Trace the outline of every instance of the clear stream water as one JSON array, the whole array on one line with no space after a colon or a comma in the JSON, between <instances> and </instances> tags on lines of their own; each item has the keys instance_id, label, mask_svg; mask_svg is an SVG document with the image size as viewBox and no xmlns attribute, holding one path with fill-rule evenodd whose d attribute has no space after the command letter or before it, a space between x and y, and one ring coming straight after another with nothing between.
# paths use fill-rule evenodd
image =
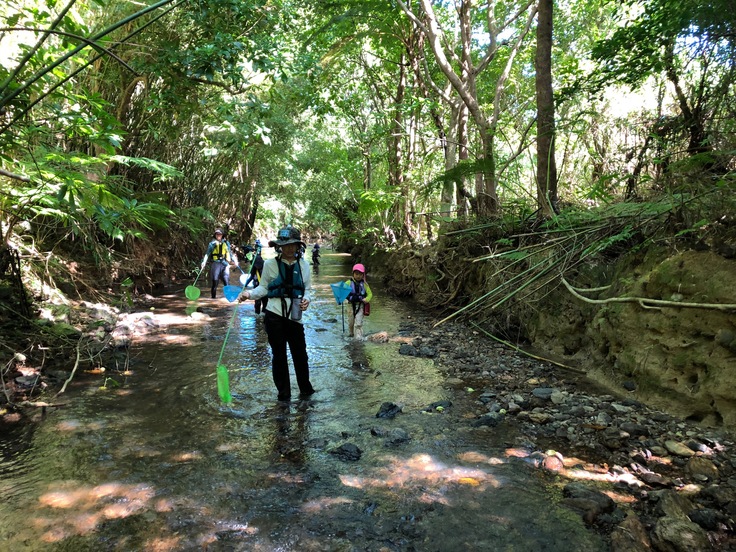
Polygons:
<instances>
[{"instance_id":1,"label":"clear stream water","mask_svg":"<svg viewBox=\"0 0 736 552\"><path fill-rule=\"evenodd\" d=\"M576 515L558 505L559 492L549 483L551 478L510 455L504 428L472 428L466 413L473 399L464 386L449 385L431 360L398 355L399 343L351 343L342 330L342 316L328 285L348 276L348 258L326 251L321 273L312 278L315 298L305 318L313 386L319 391L311 400L279 405L270 373L270 353L261 318L255 316L252 302L230 304L224 299L199 298L200 308L212 317L207 322L191 321L183 292L162 297L153 314L166 330L132 343L128 376L109 367L105 375L80 374L61 398L68 406L51 411L35 424L5 428L0 443L0 551L393 551L603 551L604 544ZM365 333L383 331L399 336L411 322L412 304L385 297L376 281L371 282L375 297ZM229 369L234 402L229 407L218 402L214 369L231 321L223 362ZM393 420L375 417L384 402L400 404L403 410ZM363 451L359 460L349 460L333 453L348 442ZM453 402L444 412L424 412L428 404L445 399ZM293 396L299 393L292 375Z\"/></svg>"}]
</instances>

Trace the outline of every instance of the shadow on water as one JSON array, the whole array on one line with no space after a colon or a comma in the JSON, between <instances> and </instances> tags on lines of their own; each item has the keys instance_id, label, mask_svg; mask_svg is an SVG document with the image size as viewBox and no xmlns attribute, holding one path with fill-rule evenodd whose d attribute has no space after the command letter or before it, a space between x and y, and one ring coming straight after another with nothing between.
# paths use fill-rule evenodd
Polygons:
<instances>
[{"instance_id":1,"label":"shadow on water","mask_svg":"<svg viewBox=\"0 0 736 552\"><path fill-rule=\"evenodd\" d=\"M164 297L153 318L163 325L159 332L134 344L130 352L131 376L113 376L117 386L103 379L80 379L67 395L68 407L51 413L31 431L8 436L3 441L0 492L0 550L149 550L500 550L604 550L602 542L584 527L579 517L557 506L549 481L507 452L509 437L498 428L474 428L463 415L472 400L463 389L449 386L430 360L398 355L398 343L349 342L342 330L342 314L328 285L348 276L348 258L324 250L320 274L313 279L314 300L305 320L313 384L318 391L312 400L278 404L270 372L270 355L261 317L256 316L252 302L240 304L200 298L199 306L210 318L197 322L186 316L184 295ZM368 275L376 297L365 331L398 334L412 314L410 304L386 297ZM229 407L218 403L214 371L220 352L229 372L234 402ZM394 418L376 417L384 402L399 404L403 410ZM440 399L454 403L443 412L424 410ZM222 349L231 319L229 339Z\"/></svg>"}]
</instances>

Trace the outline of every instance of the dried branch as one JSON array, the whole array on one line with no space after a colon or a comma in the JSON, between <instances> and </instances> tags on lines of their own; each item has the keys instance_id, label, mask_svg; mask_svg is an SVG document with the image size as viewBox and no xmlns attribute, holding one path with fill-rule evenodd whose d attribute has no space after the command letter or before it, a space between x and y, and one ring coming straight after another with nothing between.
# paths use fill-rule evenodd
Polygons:
<instances>
[{"instance_id":1,"label":"dried branch","mask_svg":"<svg viewBox=\"0 0 736 552\"><path fill-rule=\"evenodd\" d=\"M72 380L79 365L81 350L81 345L82 341L81 339L77 342L76 353L76 357L75 364L69 377L64 383L61 389L56 395L57 396L65 392L66 387Z\"/></svg>"}]
</instances>

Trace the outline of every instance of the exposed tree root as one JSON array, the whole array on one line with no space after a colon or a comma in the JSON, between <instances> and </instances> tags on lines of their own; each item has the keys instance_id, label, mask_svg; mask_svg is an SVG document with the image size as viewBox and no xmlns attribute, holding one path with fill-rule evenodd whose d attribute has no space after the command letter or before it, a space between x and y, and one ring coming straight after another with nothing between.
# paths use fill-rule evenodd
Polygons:
<instances>
[{"instance_id":1,"label":"exposed tree root","mask_svg":"<svg viewBox=\"0 0 736 552\"><path fill-rule=\"evenodd\" d=\"M571 286L561 274L560 278L562 282L571 294L582 301L592 304L627 303L637 303L644 308L660 308L664 307L673 308L695 308L710 309L728 312L731 311L736 311L736 304L723 304L701 303L672 301L652 299L643 297L617 297L602 299L593 299L583 296L580 292L594 292L606 288L596 288L588 290L584 290Z\"/></svg>"}]
</instances>

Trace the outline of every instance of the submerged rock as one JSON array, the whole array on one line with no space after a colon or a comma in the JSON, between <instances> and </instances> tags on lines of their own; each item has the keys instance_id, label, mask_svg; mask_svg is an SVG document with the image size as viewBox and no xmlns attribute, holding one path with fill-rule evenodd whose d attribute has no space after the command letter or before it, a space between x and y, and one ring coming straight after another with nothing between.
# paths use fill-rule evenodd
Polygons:
<instances>
[{"instance_id":1,"label":"submerged rock","mask_svg":"<svg viewBox=\"0 0 736 552\"><path fill-rule=\"evenodd\" d=\"M384 441L384 446L390 447L395 446L407 442L411 440L411 438L407 431L401 428L393 428L388 432L387 437Z\"/></svg>"},{"instance_id":2,"label":"submerged rock","mask_svg":"<svg viewBox=\"0 0 736 552\"><path fill-rule=\"evenodd\" d=\"M381 406L378 413L376 415L377 418L394 418L398 413L402 411L402 407L393 403L389 402L384 402Z\"/></svg>"},{"instance_id":3,"label":"submerged rock","mask_svg":"<svg viewBox=\"0 0 736 552\"><path fill-rule=\"evenodd\" d=\"M354 444L350 443L346 443L329 451L329 453L335 456L344 461L356 461L360 459L362 455L362 450Z\"/></svg>"},{"instance_id":4,"label":"submerged rock","mask_svg":"<svg viewBox=\"0 0 736 552\"><path fill-rule=\"evenodd\" d=\"M452 406L452 402L448 400L444 400L442 401L437 401L430 404L430 405L423 409L423 411L428 412L441 412Z\"/></svg>"}]
</instances>

